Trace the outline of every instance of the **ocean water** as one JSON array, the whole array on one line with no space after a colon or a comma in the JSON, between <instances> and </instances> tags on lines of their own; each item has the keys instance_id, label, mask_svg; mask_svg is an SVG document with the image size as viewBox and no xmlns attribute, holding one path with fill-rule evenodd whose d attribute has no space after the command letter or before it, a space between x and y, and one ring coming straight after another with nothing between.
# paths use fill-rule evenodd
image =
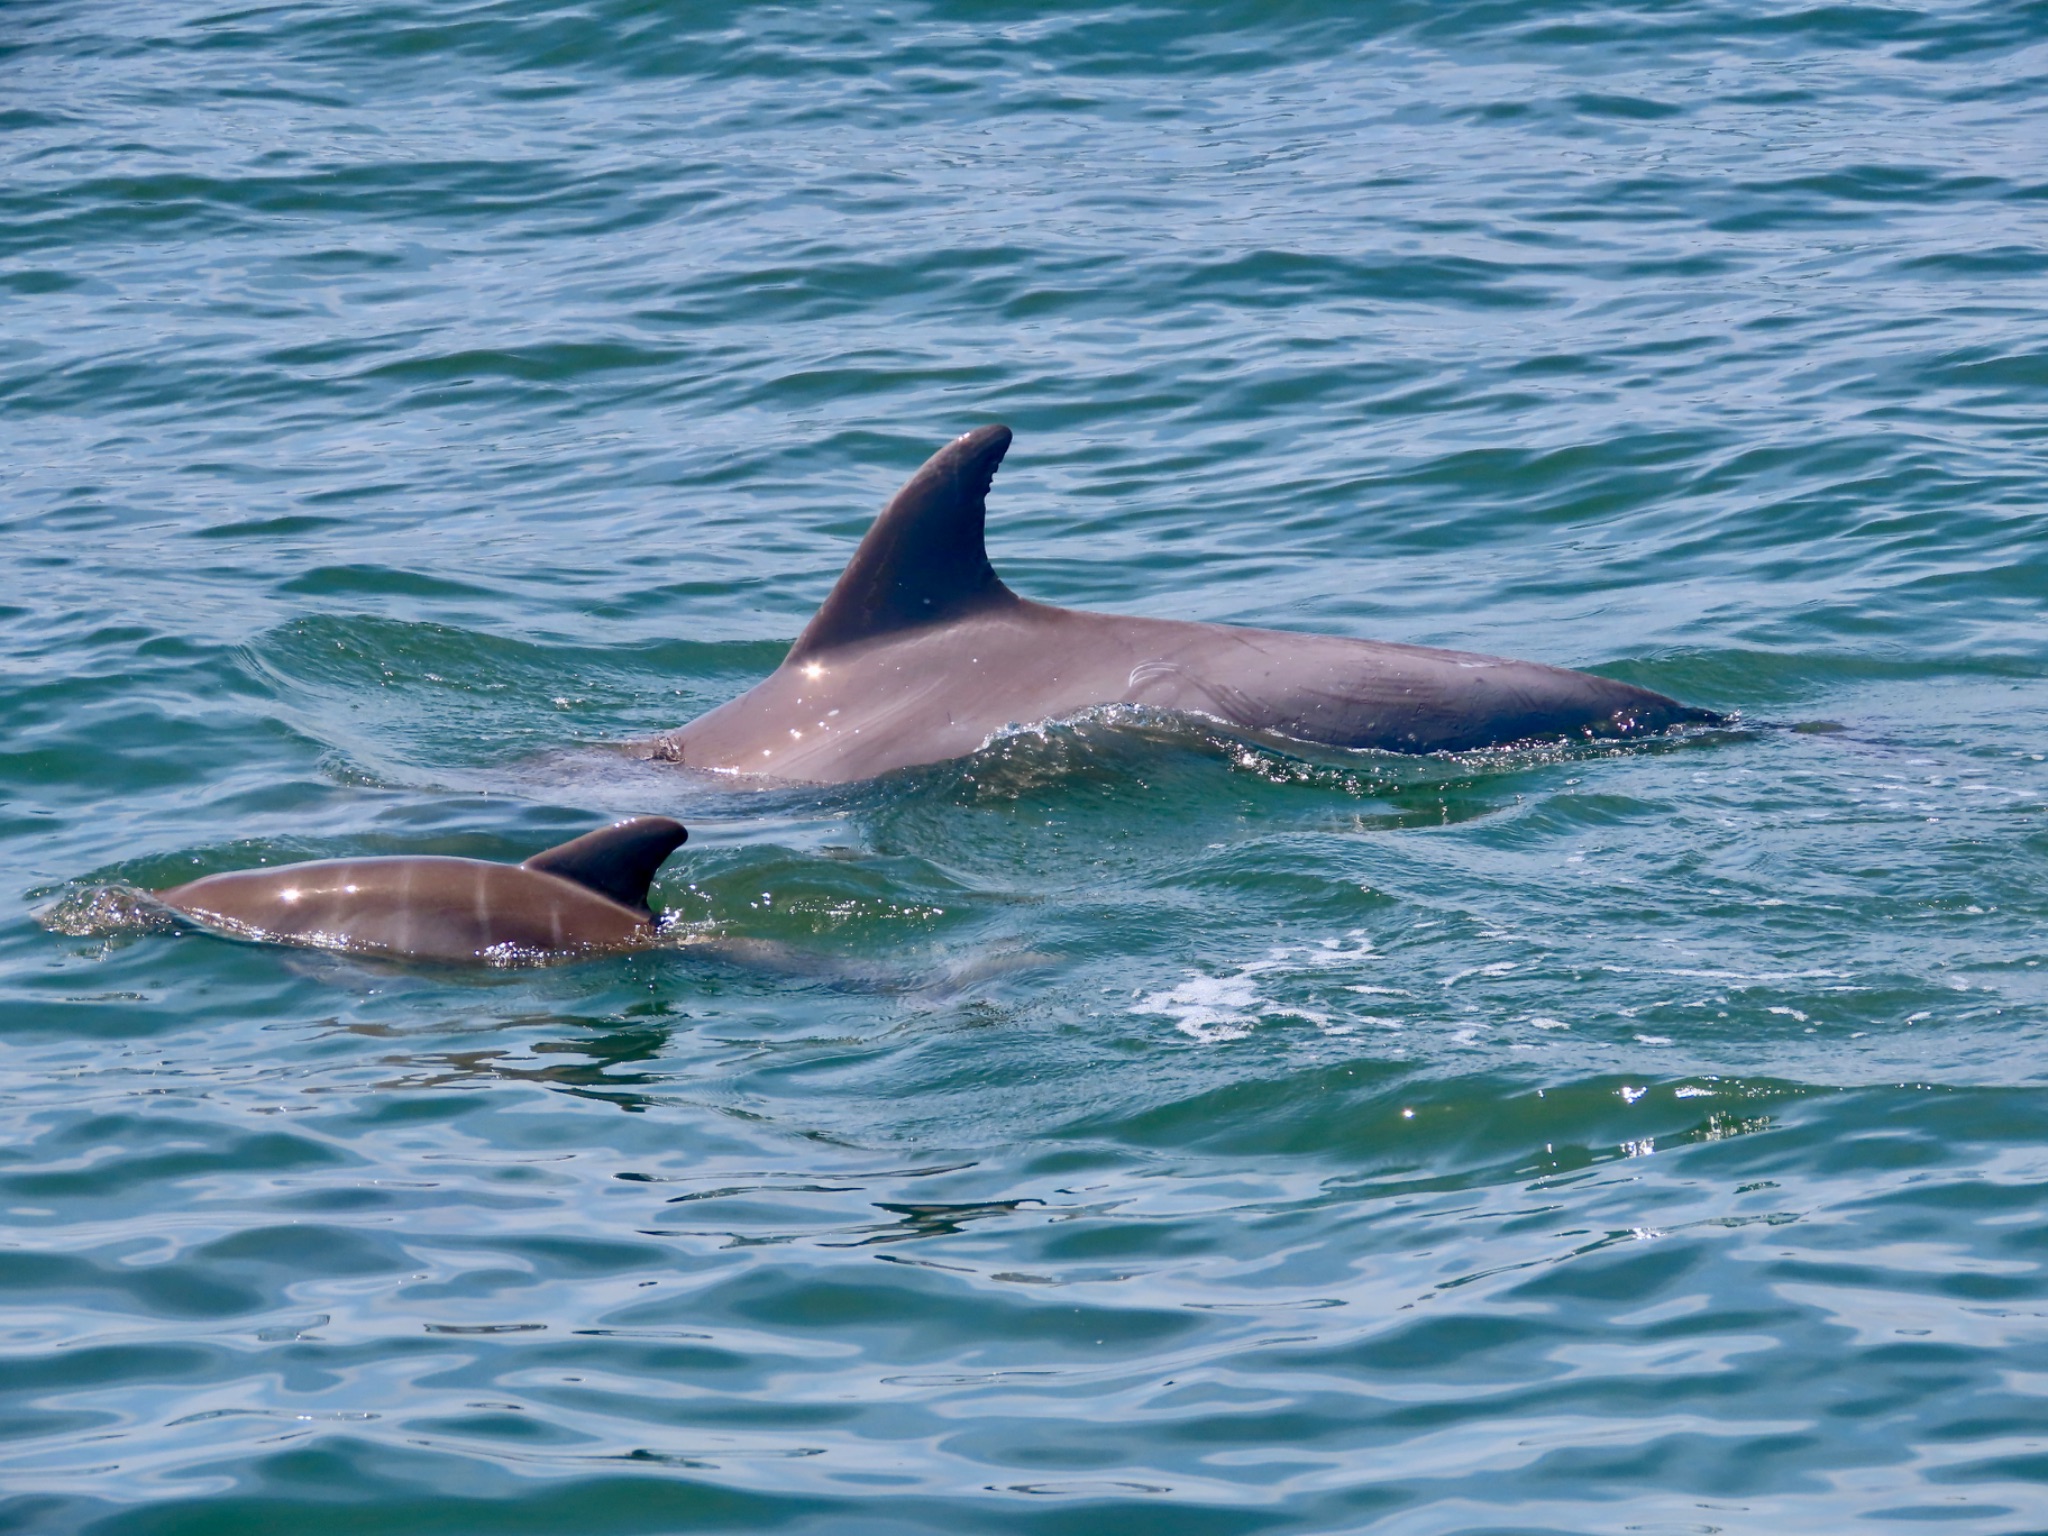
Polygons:
<instances>
[{"instance_id":1,"label":"ocean water","mask_svg":"<svg viewBox=\"0 0 2048 1536\"><path fill-rule=\"evenodd\" d=\"M1016 1536L2048 1530L2048 10L2008 3L1545 3L728 6L626 1L251 5L27 0L0 27L0 1532L69 1533L1004 1532ZM895 485L942 441L992 419L1018 433L991 502L991 554L1019 592L1059 603L1482 649L1604 671L1734 715L1730 727L1621 749L1513 749L1452 759L1280 752L1162 718L1023 722L971 759L832 790L704 780L617 750L736 694L773 667ZM759 959L682 949L551 969L435 974L99 923L93 893L272 859L411 851L511 859L634 811L689 822L657 901Z\"/></svg>"}]
</instances>

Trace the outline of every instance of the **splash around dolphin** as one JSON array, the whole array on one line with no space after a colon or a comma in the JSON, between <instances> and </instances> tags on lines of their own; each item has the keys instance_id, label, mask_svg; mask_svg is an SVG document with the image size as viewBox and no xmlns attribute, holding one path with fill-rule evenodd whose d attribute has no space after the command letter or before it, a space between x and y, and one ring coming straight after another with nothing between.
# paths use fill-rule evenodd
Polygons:
<instances>
[{"instance_id":1,"label":"splash around dolphin","mask_svg":"<svg viewBox=\"0 0 2048 1536\"><path fill-rule=\"evenodd\" d=\"M844 782L971 754L1006 727L1060 719L1100 705L1125 704L1202 717L1237 732L1337 747L1427 753L1571 738L1634 738L1686 723L1716 724L1722 717L1640 687L1568 669L1478 654L1307 633L1075 611L1018 598L996 575L984 550L986 496L1013 434L993 424L963 435L933 454L879 515L830 594L772 675L744 694L646 745L649 756L703 769L813 782Z\"/></svg>"},{"instance_id":2,"label":"splash around dolphin","mask_svg":"<svg viewBox=\"0 0 2048 1536\"><path fill-rule=\"evenodd\" d=\"M453 964L528 964L588 957L644 946L657 936L656 917L646 903L652 876L688 835L680 823L659 816L630 819L551 848L515 866L457 857L382 857L324 860L217 874L154 894L155 900L207 931L246 940L334 950L371 957Z\"/></svg>"}]
</instances>

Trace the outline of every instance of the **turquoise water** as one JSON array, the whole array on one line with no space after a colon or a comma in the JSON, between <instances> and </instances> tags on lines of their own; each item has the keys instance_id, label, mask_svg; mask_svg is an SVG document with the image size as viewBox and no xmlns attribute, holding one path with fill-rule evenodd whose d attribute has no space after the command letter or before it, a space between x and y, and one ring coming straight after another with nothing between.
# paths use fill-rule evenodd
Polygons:
<instances>
[{"instance_id":1,"label":"turquoise water","mask_svg":"<svg viewBox=\"0 0 2048 1536\"><path fill-rule=\"evenodd\" d=\"M0 1531L105 1533L1392 1533L2048 1529L2048 630L2048 11L2022 4L951 6L78 4L0 10L0 510L11 577L0 603ZM992 555L1018 591L1058 603L1454 645L1597 669L1736 715L1732 728L1624 750L1292 757L1168 721L1085 719L1009 734L974 759L840 789L733 789L616 752L739 692L772 668L894 486L944 439L991 419L1018 431L991 506ZM686 951L484 976L410 972L94 923L93 891L279 858L408 851L511 859L627 812L678 814L693 830L656 892L698 932L758 942L759 964Z\"/></svg>"}]
</instances>

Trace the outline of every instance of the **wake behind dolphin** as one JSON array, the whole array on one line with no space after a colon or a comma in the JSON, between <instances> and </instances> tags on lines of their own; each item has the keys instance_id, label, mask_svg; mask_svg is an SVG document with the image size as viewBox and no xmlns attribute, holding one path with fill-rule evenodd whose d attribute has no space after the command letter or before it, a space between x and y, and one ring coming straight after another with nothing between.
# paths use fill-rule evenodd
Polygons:
<instances>
[{"instance_id":1,"label":"wake behind dolphin","mask_svg":"<svg viewBox=\"0 0 2048 1536\"><path fill-rule=\"evenodd\" d=\"M996 575L984 550L986 495L1013 434L996 424L967 433L935 453L884 508L826 600L773 674L750 691L651 743L648 755L705 769L815 782L844 782L970 754L1007 726L1032 724L1118 703L1203 717L1240 731L1335 747L1430 753L1562 738L1628 738L1722 718L1643 688L1567 669L1479 654L1315 634L1075 611L1018 598Z\"/></svg>"}]
</instances>

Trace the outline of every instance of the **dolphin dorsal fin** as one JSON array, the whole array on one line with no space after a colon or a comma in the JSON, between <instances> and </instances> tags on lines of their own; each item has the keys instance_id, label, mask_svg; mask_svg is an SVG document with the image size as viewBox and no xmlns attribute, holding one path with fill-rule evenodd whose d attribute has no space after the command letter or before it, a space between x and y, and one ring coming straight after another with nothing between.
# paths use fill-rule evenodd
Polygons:
<instances>
[{"instance_id":1,"label":"dolphin dorsal fin","mask_svg":"<svg viewBox=\"0 0 2048 1536\"><path fill-rule=\"evenodd\" d=\"M1007 427L993 424L965 434L940 449L903 486L872 525L833 590L793 646L789 659L893 631L944 619L987 604L1016 601L988 562L984 543L985 497L1013 435Z\"/></svg>"},{"instance_id":2,"label":"dolphin dorsal fin","mask_svg":"<svg viewBox=\"0 0 2048 1536\"><path fill-rule=\"evenodd\" d=\"M662 816L629 819L553 847L525 861L521 867L570 880L637 912L648 913L647 894L653 876L670 854L688 838L681 823Z\"/></svg>"}]
</instances>

